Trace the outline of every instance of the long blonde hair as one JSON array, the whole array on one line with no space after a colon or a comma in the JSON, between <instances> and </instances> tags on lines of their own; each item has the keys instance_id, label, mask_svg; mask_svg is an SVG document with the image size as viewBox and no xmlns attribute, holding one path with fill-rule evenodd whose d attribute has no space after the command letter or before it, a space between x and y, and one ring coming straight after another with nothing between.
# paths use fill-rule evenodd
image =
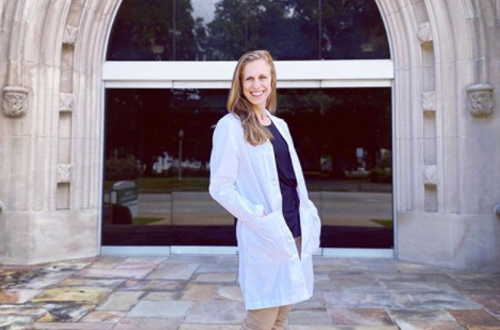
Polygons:
<instances>
[{"instance_id":1,"label":"long blonde hair","mask_svg":"<svg viewBox=\"0 0 500 330\"><path fill-rule=\"evenodd\" d=\"M271 56L269 52L265 50L255 50L247 53L241 56L234 71L231 87L227 103L227 110L234 115L240 118L243 127L245 140L252 145L255 146L262 144L267 140L273 140L272 134L263 126L260 123L256 113L253 109L252 104L248 101L244 95L242 82L243 74L246 65L257 60L263 59L270 66L271 76L271 92L266 101L266 109L272 113L275 112L277 102L276 83L276 70Z\"/></svg>"}]
</instances>

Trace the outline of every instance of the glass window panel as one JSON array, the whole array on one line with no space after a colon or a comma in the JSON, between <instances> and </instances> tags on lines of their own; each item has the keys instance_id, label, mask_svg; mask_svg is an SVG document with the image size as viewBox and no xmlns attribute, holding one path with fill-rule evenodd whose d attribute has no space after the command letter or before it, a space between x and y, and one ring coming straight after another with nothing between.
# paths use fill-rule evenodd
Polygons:
<instances>
[{"instance_id":1,"label":"glass window panel","mask_svg":"<svg viewBox=\"0 0 500 330\"><path fill-rule=\"evenodd\" d=\"M390 58L389 48L384 25L375 1L371 0L176 0L124 0L117 15L112 32L108 49L107 60L169 61L174 60L208 61L217 60L236 60L246 51L254 49L268 49L276 60L362 59L385 59Z\"/></svg>"},{"instance_id":2,"label":"glass window panel","mask_svg":"<svg viewBox=\"0 0 500 330\"><path fill-rule=\"evenodd\" d=\"M391 88L361 88L359 89L291 89L279 90L279 115L286 120L294 137L296 148L300 158L311 198L319 209L323 223L322 240L322 247L381 248L391 248L393 243L392 186L392 143Z\"/></svg>"},{"instance_id":3,"label":"glass window panel","mask_svg":"<svg viewBox=\"0 0 500 330\"><path fill-rule=\"evenodd\" d=\"M228 90L214 89L181 89L169 90L153 89L108 89L106 93L105 174L103 218L103 245L235 245L234 219L208 195L209 162L214 124L226 113L225 106ZM393 246L392 214L392 179L391 88L358 88L354 89L279 89L278 115L286 120L290 128L303 168L311 198L319 209L323 223L322 247L389 248Z\"/></svg>"}]
</instances>

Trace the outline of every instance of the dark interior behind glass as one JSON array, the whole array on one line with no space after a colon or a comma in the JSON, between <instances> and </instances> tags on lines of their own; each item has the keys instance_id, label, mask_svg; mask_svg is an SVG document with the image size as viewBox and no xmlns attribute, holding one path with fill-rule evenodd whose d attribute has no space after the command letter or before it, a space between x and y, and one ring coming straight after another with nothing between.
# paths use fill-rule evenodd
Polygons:
<instances>
[{"instance_id":1,"label":"dark interior behind glass","mask_svg":"<svg viewBox=\"0 0 500 330\"><path fill-rule=\"evenodd\" d=\"M234 219L208 195L209 163L213 129L219 118L226 114L227 89L107 89L106 94L105 145L105 166L102 245L160 245L236 245ZM354 89L278 89L278 115L287 121L302 164L311 198L319 209L323 224L322 247L387 248L393 247L391 88L358 88Z\"/></svg>"}]
</instances>

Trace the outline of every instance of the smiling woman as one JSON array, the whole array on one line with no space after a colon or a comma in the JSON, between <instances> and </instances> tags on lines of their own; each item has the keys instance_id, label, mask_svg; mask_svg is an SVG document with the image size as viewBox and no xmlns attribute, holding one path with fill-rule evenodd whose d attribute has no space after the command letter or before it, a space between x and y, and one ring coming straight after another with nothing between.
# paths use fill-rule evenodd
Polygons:
<instances>
[{"instance_id":1,"label":"smiling woman","mask_svg":"<svg viewBox=\"0 0 500 330\"><path fill-rule=\"evenodd\" d=\"M312 254L318 249L321 223L315 205L309 198L301 166L286 122L270 113L275 111L275 102L271 107L270 100L276 98L276 73L271 56L268 51L258 50L243 54L234 70L232 86L228 101L228 113L217 122L213 137L213 145L210 162L210 195L238 220L236 229L239 257L239 280L248 314L242 329L283 329L292 304L307 300L312 296L313 286Z\"/></svg>"}]
</instances>

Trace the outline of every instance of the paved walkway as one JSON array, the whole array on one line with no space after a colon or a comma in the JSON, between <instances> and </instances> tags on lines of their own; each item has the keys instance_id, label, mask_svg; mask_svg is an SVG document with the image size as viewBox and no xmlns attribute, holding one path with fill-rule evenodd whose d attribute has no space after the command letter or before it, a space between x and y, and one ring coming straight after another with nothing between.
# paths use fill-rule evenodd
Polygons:
<instances>
[{"instance_id":1,"label":"paved walkway","mask_svg":"<svg viewBox=\"0 0 500 330\"><path fill-rule=\"evenodd\" d=\"M167 257L101 257L25 267L0 266L0 330L24 329L143 330L237 330L245 315L240 292L236 282L237 256L171 256ZM345 259L320 257L315 259L316 284L315 295L311 300L295 305L290 317L290 330L324 330L331 329L354 330L412 330L417 329L456 330L460 329L483 330L500 330L500 274L471 273L384 259Z\"/></svg>"}]
</instances>

